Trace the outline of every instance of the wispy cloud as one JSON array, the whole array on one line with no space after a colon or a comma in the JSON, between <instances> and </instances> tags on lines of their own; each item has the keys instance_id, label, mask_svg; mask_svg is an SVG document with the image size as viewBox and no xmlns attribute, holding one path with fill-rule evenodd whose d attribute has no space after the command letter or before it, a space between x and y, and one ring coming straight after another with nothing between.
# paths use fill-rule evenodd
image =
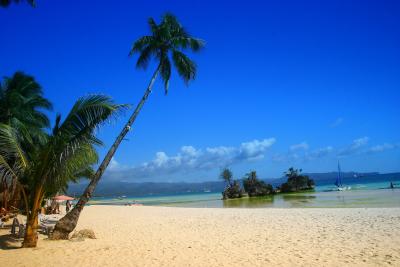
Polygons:
<instances>
[{"instance_id":1,"label":"wispy cloud","mask_svg":"<svg viewBox=\"0 0 400 267\"><path fill-rule=\"evenodd\" d=\"M400 148L400 144L395 144L385 143L382 145L377 145L372 147L368 147L369 137L362 137L354 140L348 145L341 148L335 148L332 146L328 146L311 150L309 145L303 141L302 143L290 146L287 153L283 153L273 155L272 160L276 162L284 162L303 161L303 162L321 159L327 157L333 156L334 157L345 157L358 154L373 153L383 152L384 151L397 148Z\"/></svg>"},{"instance_id":2,"label":"wispy cloud","mask_svg":"<svg viewBox=\"0 0 400 267\"><path fill-rule=\"evenodd\" d=\"M368 144L369 140L369 138L367 137L364 137L353 140L353 141L350 145L344 148L339 151L338 156L346 156L355 154L361 152L364 147Z\"/></svg>"},{"instance_id":3,"label":"wispy cloud","mask_svg":"<svg viewBox=\"0 0 400 267\"><path fill-rule=\"evenodd\" d=\"M290 146L289 150L291 151L304 150L308 150L309 148L309 146L306 142L302 142L302 143L291 145L293 146Z\"/></svg>"},{"instance_id":4,"label":"wispy cloud","mask_svg":"<svg viewBox=\"0 0 400 267\"><path fill-rule=\"evenodd\" d=\"M369 151L366 152L373 153L377 153L398 148L400 148L400 144L397 144L385 143L383 144L374 146L367 150Z\"/></svg>"},{"instance_id":5,"label":"wispy cloud","mask_svg":"<svg viewBox=\"0 0 400 267\"><path fill-rule=\"evenodd\" d=\"M283 162L304 161L309 161L318 159L326 157L330 155L332 155L335 150L332 146L322 147L324 148L315 149L311 151L308 151L309 147L308 145L306 149L302 146L299 148L293 149L292 150L293 146L291 146L288 153L284 154L275 154L272 158L273 161L278 162Z\"/></svg>"},{"instance_id":6,"label":"wispy cloud","mask_svg":"<svg viewBox=\"0 0 400 267\"><path fill-rule=\"evenodd\" d=\"M330 124L330 126L331 128L335 128L342 124L344 121L344 119L340 117L335 120L335 121Z\"/></svg>"},{"instance_id":7,"label":"wispy cloud","mask_svg":"<svg viewBox=\"0 0 400 267\"><path fill-rule=\"evenodd\" d=\"M313 151L307 155L306 155L309 161L310 160L315 159L319 159L330 155L334 152L334 148L332 146L328 146L326 147L320 148Z\"/></svg>"},{"instance_id":8,"label":"wispy cloud","mask_svg":"<svg viewBox=\"0 0 400 267\"><path fill-rule=\"evenodd\" d=\"M162 151L156 153L154 158L151 161L145 162L137 166L123 166L114 160L111 163L111 167L106 174L107 178L115 180L127 180L134 181L157 177L166 176L179 173L186 173L196 171L209 170L248 161L255 161L264 158L266 151L276 142L275 138L260 140L255 140L241 143L239 146L235 147L220 146L216 147L210 147L203 149L197 149L192 146L182 146L180 150L177 154L171 156Z\"/></svg>"}]
</instances>

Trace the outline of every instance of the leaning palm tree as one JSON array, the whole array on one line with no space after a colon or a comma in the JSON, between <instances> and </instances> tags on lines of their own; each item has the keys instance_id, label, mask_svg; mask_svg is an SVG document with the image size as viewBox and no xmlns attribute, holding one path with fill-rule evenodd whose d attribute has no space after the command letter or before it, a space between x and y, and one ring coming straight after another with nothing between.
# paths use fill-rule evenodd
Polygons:
<instances>
[{"instance_id":1,"label":"leaning palm tree","mask_svg":"<svg viewBox=\"0 0 400 267\"><path fill-rule=\"evenodd\" d=\"M129 55L139 54L136 67L146 69L151 59L155 58L157 65L149 84L142 98L131 116L111 147L79 200L72 210L56 224L53 234L53 239L67 239L69 235L76 227L81 211L92 196L95 189L99 181L110 162L120 144L131 128L153 88L154 83L159 74L164 83L165 94L168 94L168 87L171 74L171 61L172 61L178 73L186 84L195 78L196 72L196 66L194 62L181 51L185 49L190 49L195 52L199 51L205 44L202 40L195 38L188 34L181 24L177 21L176 17L170 14L163 15L161 23L157 24L154 19L150 18L148 22L150 27L151 35L140 37L133 45Z\"/></svg>"},{"instance_id":2,"label":"leaning palm tree","mask_svg":"<svg viewBox=\"0 0 400 267\"><path fill-rule=\"evenodd\" d=\"M118 111L123 106L114 104L109 98L104 96L95 95L79 99L75 104L65 120L61 124L61 117L57 116L56 122L52 132L48 134L44 143L36 146L34 150L24 151L18 140L18 132L14 129L8 126L0 125L0 170L7 172L15 176L30 188L31 193L27 205L27 217L26 232L23 244L24 247L35 247L37 243L38 210L40 209L43 199L51 193L59 191L65 188L70 180L74 181L78 178L87 174L92 175L92 171L91 166L98 161L97 154L94 147L103 143L95 135L96 129ZM15 166L7 166L5 157L11 156L17 160Z\"/></svg>"},{"instance_id":3,"label":"leaning palm tree","mask_svg":"<svg viewBox=\"0 0 400 267\"><path fill-rule=\"evenodd\" d=\"M49 121L46 115L43 111L52 109L52 105L47 99L43 97L43 92L40 85L36 82L34 78L21 72L16 72L13 76L4 78L0 85L0 123L8 125L17 131L19 141L24 150L29 150L32 145L42 142L45 135L44 129L49 126ZM3 187L3 200L2 198L3 207L7 209L7 205L10 200L11 205L16 206L20 190L17 190L17 188L21 189L21 185L17 183L17 179L8 173L0 173L0 177ZM10 166L14 164L15 159L9 157L7 162Z\"/></svg>"}]
</instances>

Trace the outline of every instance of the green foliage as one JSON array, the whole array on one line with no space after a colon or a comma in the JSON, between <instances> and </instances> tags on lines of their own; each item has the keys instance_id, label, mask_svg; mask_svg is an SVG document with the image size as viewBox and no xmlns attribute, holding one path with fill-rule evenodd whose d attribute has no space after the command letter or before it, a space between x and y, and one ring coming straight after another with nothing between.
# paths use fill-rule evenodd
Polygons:
<instances>
[{"instance_id":1,"label":"green foliage","mask_svg":"<svg viewBox=\"0 0 400 267\"><path fill-rule=\"evenodd\" d=\"M226 199L242 198L245 192L244 191L239 182L240 181L234 180L232 184L227 186L223 192L222 193L224 201Z\"/></svg>"},{"instance_id":2,"label":"green foliage","mask_svg":"<svg viewBox=\"0 0 400 267\"><path fill-rule=\"evenodd\" d=\"M288 178L287 182L282 184L279 190L283 193L293 192L297 192L305 190L309 190L313 189L315 184L314 181L307 176L305 175L301 175L302 170L294 169L292 166L284 175Z\"/></svg>"},{"instance_id":3,"label":"green foliage","mask_svg":"<svg viewBox=\"0 0 400 267\"><path fill-rule=\"evenodd\" d=\"M16 129L23 146L27 149L30 144L43 141L45 137L44 129L50 126L48 118L43 111L50 110L52 109L52 105L49 100L43 97L43 92L41 86L37 83L33 77L17 71L12 77L5 77L0 87L0 123L6 124Z\"/></svg>"},{"instance_id":4,"label":"green foliage","mask_svg":"<svg viewBox=\"0 0 400 267\"><path fill-rule=\"evenodd\" d=\"M160 23L158 25L153 18L148 19L151 35L140 37L133 45L130 52L130 55L139 54L136 65L139 68L146 69L151 59L154 58L157 60L158 66L164 85L166 94L168 93L168 89L171 72L171 61L172 61L178 73L186 84L195 78L196 72L196 64L187 56L181 50L189 49L194 52L199 51L204 45L204 41L189 35L174 15L167 13L163 17Z\"/></svg>"},{"instance_id":5,"label":"green foliage","mask_svg":"<svg viewBox=\"0 0 400 267\"><path fill-rule=\"evenodd\" d=\"M51 133L46 135L45 142L37 143L28 151L23 150L18 134L18 130L8 125L0 124L0 170L5 174L10 174L16 176L20 182L27 186L31 192L43 187L42 192L34 192L43 196L53 194L65 189L70 181L74 182L83 176L91 175L93 171L91 166L97 162L98 158L95 146L103 144L96 136L96 129L119 111L119 110L125 106L114 104L110 98L102 95L94 95L86 97L80 98L72 108L65 120L61 123L61 117L57 116L55 125ZM14 159L12 167L8 163L10 158ZM34 195L35 194L31 194L31 199Z\"/></svg>"},{"instance_id":6,"label":"green foliage","mask_svg":"<svg viewBox=\"0 0 400 267\"><path fill-rule=\"evenodd\" d=\"M223 169L220 175L220 178L226 182L228 186L229 185L232 185L232 179L233 175L231 170L228 168L224 168L226 169Z\"/></svg>"},{"instance_id":7,"label":"green foliage","mask_svg":"<svg viewBox=\"0 0 400 267\"><path fill-rule=\"evenodd\" d=\"M220 178L224 180L226 182L226 186L223 192L222 191L223 199L241 198L244 194L245 193L240 184L237 180L233 180L233 175L232 171L228 168L224 168L220 174Z\"/></svg>"},{"instance_id":8,"label":"green foliage","mask_svg":"<svg viewBox=\"0 0 400 267\"><path fill-rule=\"evenodd\" d=\"M274 192L272 185L268 184L267 184L263 181L258 179L257 176L256 171L253 171L247 174L246 173L246 178L243 179L243 182L244 190L248 193L249 197L261 196L265 196L273 194Z\"/></svg>"}]
</instances>

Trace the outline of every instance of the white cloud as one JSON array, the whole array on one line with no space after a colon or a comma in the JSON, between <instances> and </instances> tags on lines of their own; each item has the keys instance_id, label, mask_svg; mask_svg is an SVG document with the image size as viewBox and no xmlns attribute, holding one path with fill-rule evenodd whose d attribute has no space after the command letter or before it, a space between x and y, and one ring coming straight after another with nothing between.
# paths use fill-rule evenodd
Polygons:
<instances>
[{"instance_id":1,"label":"white cloud","mask_svg":"<svg viewBox=\"0 0 400 267\"><path fill-rule=\"evenodd\" d=\"M329 157L341 157L354 155L361 154L374 153L378 153L386 151L400 148L400 143L386 143L379 145L368 147L369 139L368 137L362 137L352 141L349 145L341 148L336 148L329 146L324 147L310 151L309 152L309 147L305 142L298 144L290 146L287 153L279 153L272 156L272 160L276 162L311 161Z\"/></svg>"},{"instance_id":2,"label":"white cloud","mask_svg":"<svg viewBox=\"0 0 400 267\"><path fill-rule=\"evenodd\" d=\"M335 128L342 124L344 120L344 119L340 117L338 118L333 122L330 124L331 129L332 128Z\"/></svg>"},{"instance_id":3,"label":"white cloud","mask_svg":"<svg viewBox=\"0 0 400 267\"><path fill-rule=\"evenodd\" d=\"M178 173L185 173L189 172L209 170L243 162L258 160L263 158L266 151L277 141L273 138L261 140L255 140L243 143L237 147L227 147L223 146L213 147L209 147L203 150L194 148L193 146L183 146L176 155L170 156L166 153L161 151L156 153L153 160L145 162L138 166L128 167L119 165L114 159L112 162L112 166L106 173L107 178L115 180L122 180L126 181L131 180L135 181L155 177L167 176Z\"/></svg>"},{"instance_id":4,"label":"white cloud","mask_svg":"<svg viewBox=\"0 0 400 267\"><path fill-rule=\"evenodd\" d=\"M346 156L358 153L368 144L369 140L369 138L367 137L363 137L353 140L353 141L349 146L339 151L338 156Z\"/></svg>"},{"instance_id":5,"label":"white cloud","mask_svg":"<svg viewBox=\"0 0 400 267\"><path fill-rule=\"evenodd\" d=\"M383 152L389 150L395 149L400 147L400 144L395 144L385 143L381 145L377 145L372 147L368 150L368 152L373 153Z\"/></svg>"},{"instance_id":6,"label":"white cloud","mask_svg":"<svg viewBox=\"0 0 400 267\"><path fill-rule=\"evenodd\" d=\"M314 159L315 158L322 158L331 154L334 150L332 146L329 146L315 150L312 152L311 152L309 156Z\"/></svg>"},{"instance_id":7,"label":"white cloud","mask_svg":"<svg viewBox=\"0 0 400 267\"><path fill-rule=\"evenodd\" d=\"M116 169L120 167L120 164L116 161L114 157L113 156L109 164L108 169Z\"/></svg>"},{"instance_id":8,"label":"white cloud","mask_svg":"<svg viewBox=\"0 0 400 267\"><path fill-rule=\"evenodd\" d=\"M293 149L291 148L294 146L291 146L288 153L284 154L275 154L272 158L273 161L278 162L283 162L304 161L308 161L323 158L333 154L334 150L335 151L333 147L329 146L313 150L314 151L308 151L308 145L306 150L304 146L295 147L297 148Z\"/></svg>"},{"instance_id":9,"label":"white cloud","mask_svg":"<svg viewBox=\"0 0 400 267\"><path fill-rule=\"evenodd\" d=\"M265 139L261 141L257 140L254 140L250 142L246 142L241 144L239 151L238 159L256 160L264 157L264 154L265 150L272 146L276 141L275 138L268 138L270 139Z\"/></svg>"},{"instance_id":10,"label":"white cloud","mask_svg":"<svg viewBox=\"0 0 400 267\"><path fill-rule=\"evenodd\" d=\"M304 142L290 146L290 149L288 150L292 151L303 150L307 150L309 149L309 145L305 142Z\"/></svg>"}]
</instances>

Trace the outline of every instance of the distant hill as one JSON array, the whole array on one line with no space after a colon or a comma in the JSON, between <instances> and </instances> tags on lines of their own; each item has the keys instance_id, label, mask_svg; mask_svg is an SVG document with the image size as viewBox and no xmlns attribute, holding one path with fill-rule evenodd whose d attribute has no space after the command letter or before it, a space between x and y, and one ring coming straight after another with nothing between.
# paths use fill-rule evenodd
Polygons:
<instances>
[{"instance_id":1,"label":"distant hill","mask_svg":"<svg viewBox=\"0 0 400 267\"><path fill-rule=\"evenodd\" d=\"M367 179L377 179L386 177L388 175L395 175L399 176L400 174L400 173L388 174L381 174L377 172L364 173L356 172L343 172L342 174L342 178L344 181L350 179L355 179L359 177L360 181ZM303 174L307 175L315 181L316 185L320 185L333 184L337 176L337 172L329 172L325 173L305 173ZM285 177L280 177L282 178L272 179L265 179L266 182L270 183L275 186L277 186L287 181Z\"/></svg>"},{"instance_id":2,"label":"distant hill","mask_svg":"<svg viewBox=\"0 0 400 267\"><path fill-rule=\"evenodd\" d=\"M100 182L95 193L96 196L106 196L111 197L124 195L135 196L163 195L170 194L200 193L207 192L222 192L225 186L223 181L209 181L211 182L193 183L188 183L184 182L176 183L154 183L150 182L142 183L114 182ZM355 181L360 183L384 181L400 180L400 173L396 173L380 174L376 172L370 173L347 172L342 174L344 182L348 181L354 183ZM317 186L331 184L335 181L337 174L336 172L331 172L327 173L307 173L315 182ZM68 190L68 194L79 196L83 191L87 184L71 184ZM287 181L285 177L271 179L264 179L267 183L271 183L275 187Z\"/></svg>"},{"instance_id":3,"label":"distant hill","mask_svg":"<svg viewBox=\"0 0 400 267\"><path fill-rule=\"evenodd\" d=\"M221 192L224 188L224 181L216 181L214 182L192 183L154 183L150 182L140 183L114 182L109 182L99 183L95 191L95 195L100 196L111 196L132 195L136 196L157 195L167 194L194 193L201 193L206 191L215 192ZM81 194L84 189L86 185L78 184L71 184L68 190L68 194L73 195L77 195Z\"/></svg>"}]
</instances>

